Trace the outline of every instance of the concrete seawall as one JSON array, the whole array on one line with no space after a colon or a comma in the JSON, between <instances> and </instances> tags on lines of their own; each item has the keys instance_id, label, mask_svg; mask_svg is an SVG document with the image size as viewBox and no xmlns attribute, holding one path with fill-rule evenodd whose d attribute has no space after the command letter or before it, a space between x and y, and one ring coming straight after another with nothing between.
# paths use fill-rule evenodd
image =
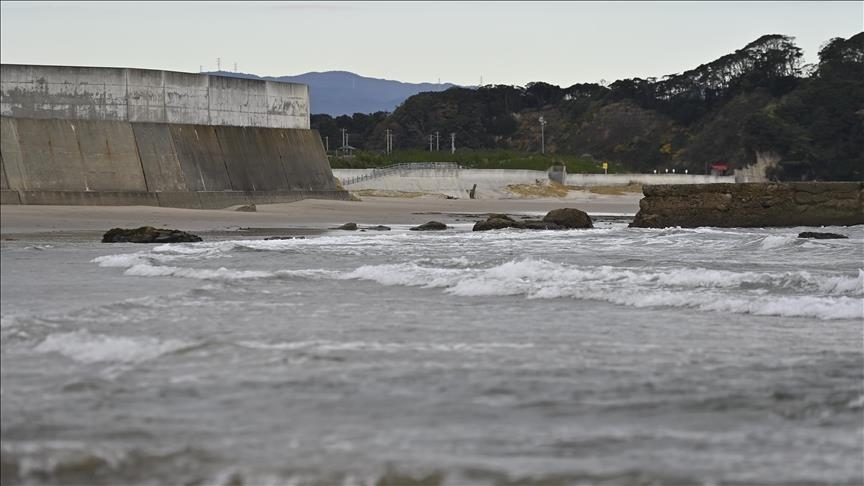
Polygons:
<instances>
[{"instance_id":1,"label":"concrete seawall","mask_svg":"<svg viewBox=\"0 0 864 486\"><path fill-rule=\"evenodd\" d=\"M337 189L318 132L310 130L309 97L307 85L142 69L22 65L0 66L0 204L47 204L152 205L197 208L217 208L257 202L286 202L310 197L347 200L347 192Z\"/></svg>"},{"instance_id":2,"label":"concrete seawall","mask_svg":"<svg viewBox=\"0 0 864 486\"><path fill-rule=\"evenodd\" d=\"M3 204L51 204L150 205L195 208L219 208L239 204L294 201L308 197L346 199L348 194L337 189L317 132L311 130L293 129L105 121L14 118L1 117L0 125L0 166Z\"/></svg>"},{"instance_id":3,"label":"concrete seawall","mask_svg":"<svg viewBox=\"0 0 864 486\"><path fill-rule=\"evenodd\" d=\"M640 209L631 226L638 227L775 227L851 225L864 224L864 182L800 182L796 183L760 183L685 185L647 185L643 187L644 198L640 202Z\"/></svg>"}]
</instances>

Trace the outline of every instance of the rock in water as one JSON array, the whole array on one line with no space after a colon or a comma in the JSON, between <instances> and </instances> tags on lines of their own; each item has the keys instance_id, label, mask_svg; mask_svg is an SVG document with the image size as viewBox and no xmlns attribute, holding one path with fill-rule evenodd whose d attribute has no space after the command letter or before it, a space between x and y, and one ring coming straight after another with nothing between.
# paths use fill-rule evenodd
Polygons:
<instances>
[{"instance_id":1,"label":"rock in water","mask_svg":"<svg viewBox=\"0 0 864 486\"><path fill-rule=\"evenodd\" d=\"M446 224L435 221L430 221L426 223L419 226L410 228L411 231L434 231L445 230L448 228Z\"/></svg>"},{"instance_id":2,"label":"rock in water","mask_svg":"<svg viewBox=\"0 0 864 486\"><path fill-rule=\"evenodd\" d=\"M343 230L354 231L358 229L358 227L356 223L350 222L345 224L335 229Z\"/></svg>"},{"instance_id":3,"label":"rock in water","mask_svg":"<svg viewBox=\"0 0 864 486\"><path fill-rule=\"evenodd\" d=\"M473 231L483 231L508 228L513 227L522 229L526 226L523 223L519 223L508 217L493 217L496 216L502 216L500 215L491 215L486 221L480 221L476 222L473 228Z\"/></svg>"},{"instance_id":4,"label":"rock in water","mask_svg":"<svg viewBox=\"0 0 864 486\"><path fill-rule=\"evenodd\" d=\"M473 226L473 231L483 231L508 228L539 230L560 230L578 228L592 228L593 226L591 219L587 214L580 210L572 208L564 208L551 211L546 215L542 221L538 220L532 220L516 221L508 215L500 214L489 214L487 220L478 222Z\"/></svg>"},{"instance_id":5,"label":"rock in water","mask_svg":"<svg viewBox=\"0 0 864 486\"><path fill-rule=\"evenodd\" d=\"M818 232L800 232L798 238L826 239L848 239L848 236L843 235L834 233Z\"/></svg>"},{"instance_id":6,"label":"rock in water","mask_svg":"<svg viewBox=\"0 0 864 486\"><path fill-rule=\"evenodd\" d=\"M593 222L588 214L580 210L573 208L562 208L550 211L543 219L543 222L550 223L569 229L583 228L593 228Z\"/></svg>"},{"instance_id":7,"label":"rock in water","mask_svg":"<svg viewBox=\"0 0 864 486\"><path fill-rule=\"evenodd\" d=\"M140 243L166 243L189 242L199 242L203 240L198 236L178 230L168 229L159 229L148 226L132 229L114 228L103 234L102 243L119 243L123 242Z\"/></svg>"}]
</instances>

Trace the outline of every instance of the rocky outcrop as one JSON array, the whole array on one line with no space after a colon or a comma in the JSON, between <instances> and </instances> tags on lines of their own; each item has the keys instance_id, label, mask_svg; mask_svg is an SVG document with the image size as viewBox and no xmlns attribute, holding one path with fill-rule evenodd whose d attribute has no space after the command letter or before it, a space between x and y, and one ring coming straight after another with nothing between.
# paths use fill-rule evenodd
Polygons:
<instances>
[{"instance_id":1,"label":"rocky outcrop","mask_svg":"<svg viewBox=\"0 0 864 486\"><path fill-rule=\"evenodd\" d=\"M478 222L473 226L473 231L483 231L508 228L542 230L555 230L592 228L593 224L591 218L583 211L573 208L563 208L550 211L542 220L531 220L517 221L505 214L492 214L488 215L487 220Z\"/></svg>"},{"instance_id":2,"label":"rocky outcrop","mask_svg":"<svg viewBox=\"0 0 864 486\"><path fill-rule=\"evenodd\" d=\"M410 228L411 231L436 231L445 230L449 227L445 224L440 222L434 221L431 221L415 227Z\"/></svg>"},{"instance_id":3,"label":"rocky outcrop","mask_svg":"<svg viewBox=\"0 0 864 486\"><path fill-rule=\"evenodd\" d=\"M777 227L838 225L842 226L864 224L864 182L798 182L792 183L696 184L680 185L643 185L644 198L640 202L640 209L630 227L667 227Z\"/></svg>"},{"instance_id":4,"label":"rocky outcrop","mask_svg":"<svg viewBox=\"0 0 864 486\"><path fill-rule=\"evenodd\" d=\"M139 243L166 243L189 242L199 242L203 240L198 236L178 230L166 229L159 229L148 226L132 229L114 228L103 234L102 243L120 243L124 242Z\"/></svg>"}]
</instances>

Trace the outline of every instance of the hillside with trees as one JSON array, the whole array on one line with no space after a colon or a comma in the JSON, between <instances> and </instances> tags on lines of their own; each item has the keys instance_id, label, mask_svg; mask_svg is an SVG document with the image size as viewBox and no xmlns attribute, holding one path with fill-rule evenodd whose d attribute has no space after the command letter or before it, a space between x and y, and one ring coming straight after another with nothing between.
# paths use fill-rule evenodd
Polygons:
<instances>
[{"instance_id":1,"label":"hillside with trees","mask_svg":"<svg viewBox=\"0 0 864 486\"><path fill-rule=\"evenodd\" d=\"M776 34L763 36L734 52L682 73L656 78L619 80L608 85L578 84L565 88L537 81L524 86L489 85L476 88L454 87L442 92L423 92L410 97L391 113L358 114L347 116L312 115L312 126L329 139L331 152L341 144L341 129L348 129L350 145L361 150L381 153L385 147L385 130L391 130L395 150L428 150L430 134L440 133L442 150L449 149L449 133L456 133L458 150L540 153L541 145L540 116L546 121L543 132L547 156L581 156L589 160L605 160L630 170L645 172L667 169L703 174L711 164L724 163L732 170L754 164L757 152L774 154L781 162L769 175L780 180L864 180L864 32L847 39L835 38L823 44L817 65L803 65L801 51L790 37Z\"/></svg>"}]
</instances>

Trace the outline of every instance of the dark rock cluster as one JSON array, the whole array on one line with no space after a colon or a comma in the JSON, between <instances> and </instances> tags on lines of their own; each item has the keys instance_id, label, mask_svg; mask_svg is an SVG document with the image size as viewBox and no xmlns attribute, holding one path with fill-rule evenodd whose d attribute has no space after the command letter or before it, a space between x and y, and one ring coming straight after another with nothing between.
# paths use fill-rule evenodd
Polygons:
<instances>
[{"instance_id":1,"label":"dark rock cluster","mask_svg":"<svg viewBox=\"0 0 864 486\"><path fill-rule=\"evenodd\" d=\"M431 221L415 227L409 228L412 231L436 231L445 230L449 227L445 224L440 222L434 221Z\"/></svg>"},{"instance_id":2,"label":"dark rock cluster","mask_svg":"<svg viewBox=\"0 0 864 486\"><path fill-rule=\"evenodd\" d=\"M103 235L102 243L122 243L126 242L137 243L167 243L190 242L199 242L203 240L200 237L183 231L170 229L159 229L149 226L145 226L134 229L112 228Z\"/></svg>"},{"instance_id":3,"label":"dark rock cluster","mask_svg":"<svg viewBox=\"0 0 864 486\"><path fill-rule=\"evenodd\" d=\"M825 232L802 232L798 234L798 238L823 239L847 239L849 237L841 234Z\"/></svg>"},{"instance_id":4,"label":"dark rock cluster","mask_svg":"<svg viewBox=\"0 0 864 486\"><path fill-rule=\"evenodd\" d=\"M485 221L479 221L473 226L473 231L483 231L506 228L542 230L584 229L593 227L593 223L589 215L582 211L574 208L562 208L550 211L542 220L529 220L517 221L505 214L490 214Z\"/></svg>"}]
</instances>

